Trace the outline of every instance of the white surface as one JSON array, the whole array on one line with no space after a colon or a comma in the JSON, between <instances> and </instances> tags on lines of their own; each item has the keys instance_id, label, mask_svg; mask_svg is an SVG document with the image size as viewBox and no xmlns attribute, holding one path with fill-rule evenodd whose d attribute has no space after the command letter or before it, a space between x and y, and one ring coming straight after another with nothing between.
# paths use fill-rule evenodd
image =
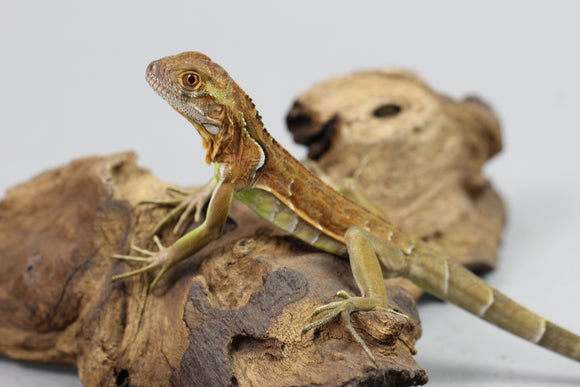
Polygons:
<instances>
[{"instance_id":1,"label":"white surface","mask_svg":"<svg viewBox=\"0 0 580 387\"><path fill-rule=\"evenodd\" d=\"M105 154L133 148L140 156L140 162L163 179L185 185L203 183L210 175L197 133L148 87L144 79L145 66L153 59L187 50L200 50L222 64L255 101L273 135L296 156L302 157L305 151L293 144L282 121L294 97L317 81L358 69L391 65L415 69L436 89L457 97L474 92L491 102L503 121L505 151L488 166L487 173L509 202L509 221L499 271L486 279L524 304L572 330L580 331L579 291L580 254L576 244L580 239L580 206L577 198L580 186L580 133L578 111L580 104L579 5L574 2L491 1L385 2L321 1L264 2L136 1L71 1L0 2L0 136L0 192L49 168L89 154ZM417 360L430 374L430 386L571 386L580 384L580 365L503 333L448 304L429 303L420 307L424 330ZM77 377L0 358L0 386L33 386L54 381L54 385L75 386L80 384ZM192 166L188 169L175 169L175 164Z\"/></svg>"}]
</instances>

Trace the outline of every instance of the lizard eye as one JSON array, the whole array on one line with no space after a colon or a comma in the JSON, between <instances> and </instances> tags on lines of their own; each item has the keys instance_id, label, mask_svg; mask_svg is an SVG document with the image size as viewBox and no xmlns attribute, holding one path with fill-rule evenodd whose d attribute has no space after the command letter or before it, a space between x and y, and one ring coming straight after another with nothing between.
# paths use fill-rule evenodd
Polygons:
<instances>
[{"instance_id":1,"label":"lizard eye","mask_svg":"<svg viewBox=\"0 0 580 387\"><path fill-rule=\"evenodd\" d=\"M199 75L195 74L197 73L188 72L183 74L181 79L183 84L188 87L196 87L200 82L200 80Z\"/></svg>"}]
</instances>

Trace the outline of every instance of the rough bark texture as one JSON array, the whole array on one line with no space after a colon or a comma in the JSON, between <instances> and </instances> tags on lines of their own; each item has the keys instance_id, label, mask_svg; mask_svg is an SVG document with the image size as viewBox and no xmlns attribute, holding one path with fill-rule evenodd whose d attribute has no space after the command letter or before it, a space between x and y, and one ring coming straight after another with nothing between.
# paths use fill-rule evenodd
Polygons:
<instances>
[{"instance_id":1,"label":"rough bark texture","mask_svg":"<svg viewBox=\"0 0 580 387\"><path fill-rule=\"evenodd\" d=\"M154 250L150 231L168 209L138 204L140 200L163 196L166 185L136 166L133 153L83 159L45 173L9 191L0 207L0 353L17 359L77 365L82 382L89 386L212 385L413 385L426 383L426 373L414 362L411 349L421 332L412 294L399 287L388 286L392 306L411 317L411 321L375 312L354 314L353 323L378 359L376 369L338 319L323 329L301 335L301 328L311 320L312 309L329 301L340 288L357 294L347 261L320 252L282 233L235 201L223 235L193 257L169 271L154 293L147 291L151 276L143 275L110 285L110 277L130 269L130 264L110 259L113 253L128 253L131 243ZM502 203L481 174L481 165L501 148L498 123L486 106L472 99L457 103L434 93L410 73L378 71L343 77L320 84L299 98L287 119L297 141L310 145L310 153L333 179L350 178L359 167L356 179L365 193L358 199L389 214L398 224L433 243L472 268L493 268L504 218ZM161 237L166 246L177 238L166 230Z\"/></svg>"},{"instance_id":2,"label":"rough bark texture","mask_svg":"<svg viewBox=\"0 0 580 387\"><path fill-rule=\"evenodd\" d=\"M153 249L149 230L166 213L165 209L136 204L141 200L163 195L166 185L135 165L135 156L128 154L88 158L45 173L25 184L11 189L0 206L0 353L18 359L76 365L83 383L88 386L216 385L369 385L380 384L404 386L426 383L426 374L413 360L410 348L420 335L420 325L412 297L400 288L388 288L393 306L412 318L410 324L398 317L377 313L364 313L353 320L378 359L378 368L374 367L360 347L352 339L339 320L322 330L301 335L301 328L310 321L313 309L329 301L339 289L357 293L347 261L318 251L278 231L242 205L235 202L223 235L196 255L202 263L197 269L193 259L179 265L170 272L153 294L147 290L151 277L139 276L111 285L110 276L129 270L129 264L111 259L112 254L128 250L130 242ZM164 243L171 243L176 237L164 235Z\"/></svg>"}]
</instances>

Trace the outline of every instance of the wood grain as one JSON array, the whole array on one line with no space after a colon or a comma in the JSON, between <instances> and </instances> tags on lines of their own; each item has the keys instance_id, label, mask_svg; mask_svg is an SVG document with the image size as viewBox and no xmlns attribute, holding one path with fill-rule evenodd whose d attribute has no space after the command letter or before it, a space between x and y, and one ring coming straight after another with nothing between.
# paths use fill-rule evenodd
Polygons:
<instances>
[{"instance_id":1,"label":"wood grain","mask_svg":"<svg viewBox=\"0 0 580 387\"><path fill-rule=\"evenodd\" d=\"M127 250L130 242L153 248L148 230L166 213L165 209L136 204L141 200L162 194L167 186L136 165L134 154L124 154L83 159L44 173L27 183L11 189L0 205L0 301L0 353L17 359L77 365L81 381L87 386L214 385L361 385L396 382L399 386L426 382L426 374L415 362L409 349L420 335L420 325L412 297L400 288L389 288L393 306L413 318L408 325L404 319L378 313L365 313L353 319L377 357L379 368L374 368L366 355L338 320L323 330L301 335L301 329L310 320L314 308L330 300L338 289L356 292L347 261L315 250L276 229L239 203L234 204L223 235L189 260L171 270L152 295L146 289L151 278L140 276L111 285L111 276L127 270L127 264L110 258L111 254ZM167 245L176 237L166 234L162 239Z\"/></svg>"}]
</instances>

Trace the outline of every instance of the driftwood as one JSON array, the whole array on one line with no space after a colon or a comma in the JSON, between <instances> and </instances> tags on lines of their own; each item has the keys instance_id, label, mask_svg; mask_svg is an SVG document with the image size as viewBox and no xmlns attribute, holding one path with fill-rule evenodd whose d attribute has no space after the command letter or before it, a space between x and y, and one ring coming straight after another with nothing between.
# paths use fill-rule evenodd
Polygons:
<instances>
[{"instance_id":1,"label":"driftwood","mask_svg":"<svg viewBox=\"0 0 580 387\"><path fill-rule=\"evenodd\" d=\"M412 359L413 345L422 333L412 294L398 286L388 286L391 306L410 316L410 322L395 316L373 312L354 314L353 323L378 359L376 368L338 320L321 329L301 336L301 328L310 321L313 308L328 302L339 289L357 293L347 261L320 252L272 227L235 201L222 237L170 271L152 294L147 288L152 276L142 275L111 285L110 277L130 269L130 264L109 259L113 253L127 252L131 243L153 249L150 230L166 213L166 209L137 203L142 200L163 195L167 186L136 165L133 153L78 160L11 189L0 204L0 352L15 359L76 365L85 386L214 385L415 385L427 382L426 374ZM315 100L302 96L290 115L290 127L301 141L311 143L311 153L333 178L349 177L363 163L358 180L373 201L408 228L415 228L423 238L436 242L449 252L466 252L474 267L492 267L503 220L503 206L480 174L481 164L499 148L499 128L494 133L490 111L477 102L454 103L425 89L424 93L438 101L429 107L442 110L440 120L451 117L443 127L452 146L427 129L434 123L429 121L393 136L396 146L383 135L397 130L368 130L365 136L375 136L378 152L363 137L366 120L346 122L343 114L352 110L332 106L320 107ZM394 90L410 104L423 84L411 76L392 79ZM331 88L336 104L351 97L354 104L364 103L361 95ZM431 169L438 185L425 194ZM343 152L344 174L337 170L340 159L334 152L335 147ZM393 107L375 108L374 116L389 115ZM177 237L164 230L162 241L168 245ZM461 215L451 216L447 212L462 213L465 231L461 232ZM405 158L405 151L416 151L415 159ZM358 136L358 143L347 141L349 133ZM438 203L434 210L424 202ZM404 202L413 204L405 213ZM468 233L467 243L459 237ZM458 193L441 182L448 182Z\"/></svg>"},{"instance_id":2,"label":"driftwood","mask_svg":"<svg viewBox=\"0 0 580 387\"><path fill-rule=\"evenodd\" d=\"M13 358L76 365L83 383L89 386L120 385L142 386L159 385L243 385L370 384L380 382L408 385L426 382L425 373L414 362L410 349L420 334L419 322L412 298L398 287L389 289L393 306L412 318L408 325L404 319L379 313L365 313L355 320L377 357L379 365L376 369L360 347L352 340L339 321L318 332L301 335L301 329L310 320L314 308L332 299L334 293L343 288L352 293L356 291L347 262L316 250L278 231L242 205L235 202L223 236L196 255L202 262L198 269L193 259L174 268L153 294L146 290L151 277L141 276L110 285L111 276L129 269L128 265L109 258L113 253L127 251L129 241L152 248L149 232L166 210L137 204L141 200L162 194L167 186L136 166L132 153L107 157L78 160L64 167L44 173L30 182L10 190L0 206L0 238L2 270L0 274L0 352ZM174 237L166 234L162 240L169 244Z\"/></svg>"}]
</instances>

